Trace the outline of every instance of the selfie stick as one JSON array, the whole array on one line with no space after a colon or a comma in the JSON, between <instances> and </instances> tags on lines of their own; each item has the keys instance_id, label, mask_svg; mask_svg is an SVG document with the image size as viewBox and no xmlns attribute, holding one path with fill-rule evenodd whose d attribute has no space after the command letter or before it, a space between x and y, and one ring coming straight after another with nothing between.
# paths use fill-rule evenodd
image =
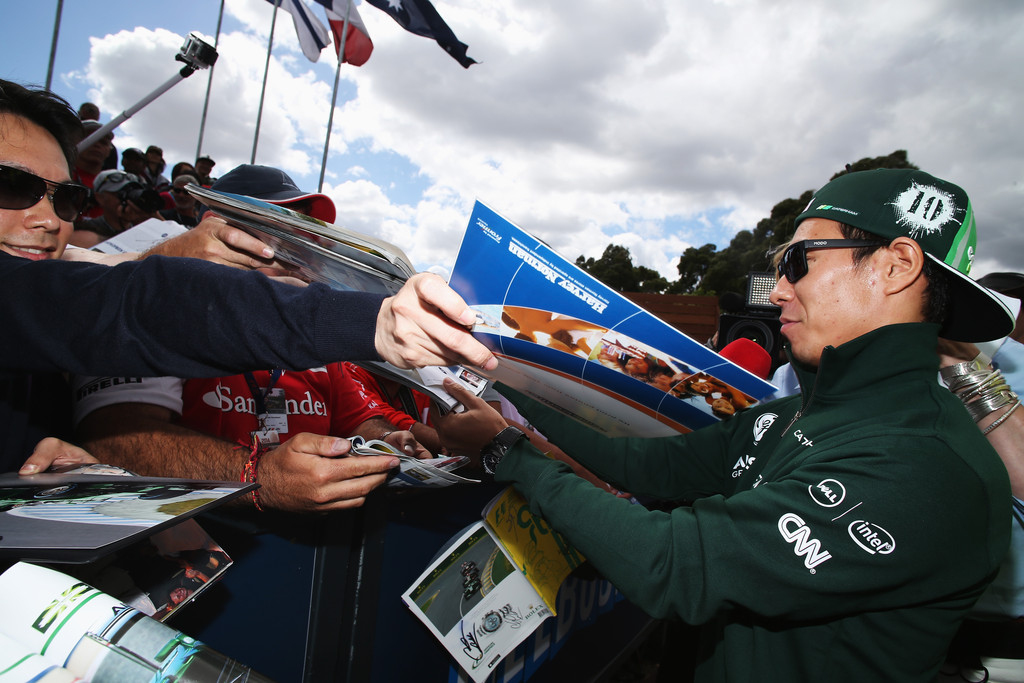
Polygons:
<instances>
[{"instance_id":1,"label":"selfie stick","mask_svg":"<svg viewBox=\"0 0 1024 683\"><path fill-rule=\"evenodd\" d=\"M77 146L77 151L80 153L92 145L133 115L182 80L198 70L208 68L214 64L218 56L216 49L205 42L195 32L191 32L175 57L176 61L184 62L185 64L178 73L130 108L126 110L81 141Z\"/></svg>"}]
</instances>

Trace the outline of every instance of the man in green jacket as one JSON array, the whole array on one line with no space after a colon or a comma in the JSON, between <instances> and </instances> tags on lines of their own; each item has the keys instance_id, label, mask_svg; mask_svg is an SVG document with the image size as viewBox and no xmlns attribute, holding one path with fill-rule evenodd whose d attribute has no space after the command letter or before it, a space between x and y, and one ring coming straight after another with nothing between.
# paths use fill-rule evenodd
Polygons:
<instances>
[{"instance_id":1,"label":"man in green jacket","mask_svg":"<svg viewBox=\"0 0 1024 683\"><path fill-rule=\"evenodd\" d=\"M446 445L480 453L483 469L520 490L539 513L634 603L655 617L673 617L701 626L697 665L698 681L933 681L958 624L994 575L1009 543L1007 472L973 420L1005 409L1010 397L980 390L964 400L981 401L970 411L937 381L937 337L977 342L1007 335L1014 320L1000 300L968 277L976 238L972 208L962 188L916 170L878 170L842 175L822 188L798 217L796 233L782 255L772 301L781 307L782 330L802 386L802 394L753 407L729 420L679 437L608 439L512 391L508 396L540 431L602 479L641 496L690 503L667 512L651 510L602 493L536 449L497 416L467 434L467 414L451 414L439 427ZM477 400L452 388L473 414L488 410Z\"/></svg>"}]
</instances>

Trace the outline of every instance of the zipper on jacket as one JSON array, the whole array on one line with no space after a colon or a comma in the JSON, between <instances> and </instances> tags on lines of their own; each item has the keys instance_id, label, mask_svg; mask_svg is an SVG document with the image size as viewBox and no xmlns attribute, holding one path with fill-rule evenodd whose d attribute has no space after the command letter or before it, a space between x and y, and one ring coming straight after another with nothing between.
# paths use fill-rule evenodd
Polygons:
<instances>
[{"instance_id":1,"label":"zipper on jacket","mask_svg":"<svg viewBox=\"0 0 1024 683\"><path fill-rule=\"evenodd\" d=\"M800 417L802 417L803 407L798 409L786 427L780 435L780 439L784 438L791 428Z\"/></svg>"},{"instance_id":2,"label":"zipper on jacket","mask_svg":"<svg viewBox=\"0 0 1024 683\"><path fill-rule=\"evenodd\" d=\"M798 419L803 416L804 411L810 403L814 395L818 379L821 373L821 362L819 358L819 366L814 375L814 383L807 394L804 394L802 382L799 374L796 376L801 388L801 405L779 437L783 439ZM827 346L822 351L823 356L826 349L832 349L835 347ZM789 362L793 362L792 355Z\"/></svg>"}]
</instances>

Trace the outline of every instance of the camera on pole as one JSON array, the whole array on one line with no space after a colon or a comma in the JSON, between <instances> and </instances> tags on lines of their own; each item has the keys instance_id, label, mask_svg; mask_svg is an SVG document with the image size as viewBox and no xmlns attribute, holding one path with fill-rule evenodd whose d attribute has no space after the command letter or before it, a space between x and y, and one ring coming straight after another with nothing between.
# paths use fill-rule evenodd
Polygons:
<instances>
[{"instance_id":1,"label":"camera on pole","mask_svg":"<svg viewBox=\"0 0 1024 683\"><path fill-rule=\"evenodd\" d=\"M198 70L212 67L218 56L216 49L207 43L196 32L191 32L175 57L176 61L184 62L184 66L171 78L142 99L131 108L124 111L108 123L99 128L79 143L77 149L79 153L91 146L137 112L182 80Z\"/></svg>"}]
</instances>

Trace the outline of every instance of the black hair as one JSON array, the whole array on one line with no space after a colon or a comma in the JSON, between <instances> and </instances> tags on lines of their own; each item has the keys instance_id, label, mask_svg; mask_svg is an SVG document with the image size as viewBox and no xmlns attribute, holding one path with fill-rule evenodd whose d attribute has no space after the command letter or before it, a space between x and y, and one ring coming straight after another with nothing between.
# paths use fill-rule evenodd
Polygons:
<instances>
[{"instance_id":1,"label":"black hair","mask_svg":"<svg viewBox=\"0 0 1024 683\"><path fill-rule=\"evenodd\" d=\"M923 313L926 321L942 325L948 316L949 304L949 283L946 274L941 267L926 255L924 261L922 272L927 282L927 286L924 294ZM840 230L845 239L877 239L876 235L844 223L840 223ZM879 244L853 249L853 263L857 264L885 245Z\"/></svg>"},{"instance_id":2,"label":"black hair","mask_svg":"<svg viewBox=\"0 0 1024 683\"><path fill-rule=\"evenodd\" d=\"M11 114L24 118L41 127L54 137L68 162L69 172L73 169L77 153L76 149L78 142L82 139L84 130L77 114L66 100L46 89L27 87L0 78L0 114Z\"/></svg>"}]
</instances>

